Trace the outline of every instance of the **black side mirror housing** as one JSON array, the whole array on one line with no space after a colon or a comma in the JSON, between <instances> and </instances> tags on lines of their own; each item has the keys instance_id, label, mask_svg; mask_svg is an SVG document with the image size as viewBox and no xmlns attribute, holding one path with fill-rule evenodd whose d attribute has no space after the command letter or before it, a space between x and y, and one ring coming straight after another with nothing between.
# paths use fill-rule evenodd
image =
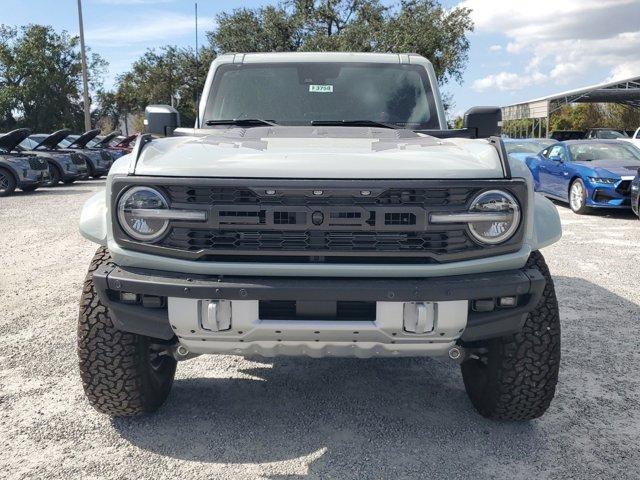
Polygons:
<instances>
[{"instance_id":1,"label":"black side mirror housing","mask_svg":"<svg viewBox=\"0 0 640 480\"><path fill-rule=\"evenodd\" d=\"M178 111L174 108L168 105L148 105L145 109L145 117L144 122L145 128L145 132L153 135L165 137L172 136L175 129L180 127L180 116Z\"/></svg>"},{"instance_id":2,"label":"black side mirror housing","mask_svg":"<svg viewBox=\"0 0 640 480\"><path fill-rule=\"evenodd\" d=\"M475 138L487 138L493 136L499 136L501 133L502 112L500 107L473 107L464 114L463 127L472 131L475 131Z\"/></svg>"}]
</instances>

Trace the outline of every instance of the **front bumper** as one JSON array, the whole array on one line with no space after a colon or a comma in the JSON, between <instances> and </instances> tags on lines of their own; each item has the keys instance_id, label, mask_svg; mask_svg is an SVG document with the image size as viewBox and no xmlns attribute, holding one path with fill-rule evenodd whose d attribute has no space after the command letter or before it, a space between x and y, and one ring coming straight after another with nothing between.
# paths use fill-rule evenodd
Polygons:
<instances>
[{"instance_id":1,"label":"front bumper","mask_svg":"<svg viewBox=\"0 0 640 480\"><path fill-rule=\"evenodd\" d=\"M33 170L29 169L22 173L22 175L19 180L19 187L36 187L41 185L47 182L49 178L49 170Z\"/></svg>"},{"instance_id":2,"label":"front bumper","mask_svg":"<svg viewBox=\"0 0 640 480\"><path fill-rule=\"evenodd\" d=\"M589 194L586 201L586 206L593 208L617 208L628 209L631 205L629 191L621 192L617 185L590 184L586 186Z\"/></svg>"},{"instance_id":3,"label":"front bumper","mask_svg":"<svg viewBox=\"0 0 640 480\"><path fill-rule=\"evenodd\" d=\"M176 338L193 353L259 354L264 356L283 355L335 356L396 356L443 355L456 343L467 344L479 340L515 333L521 329L527 314L537 305L545 284L544 276L536 268L449 277L396 279L340 278L222 277L184 274L105 265L93 273L94 284L101 300L109 309L115 325L118 329L165 340ZM279 301L306 302L376 302L376 317L366 321L358 320L287 319L274 321L259 318L259 301ZM203 328L188 310L190 300L227 300L242 317L235 323L233 316L229 330L212 332ZM392 313L406 302L438 302L441 312L432 331L418 334L406 332L400 319ZM517 297L517 305L507 308L497 307L491 311L475 311L474 300L494 299L511 296ZM136 294L140 301L134 305L122 302L121 292ZM152 298L153 307L143 305L144 298Z\"/></svg>"}]
</instances>

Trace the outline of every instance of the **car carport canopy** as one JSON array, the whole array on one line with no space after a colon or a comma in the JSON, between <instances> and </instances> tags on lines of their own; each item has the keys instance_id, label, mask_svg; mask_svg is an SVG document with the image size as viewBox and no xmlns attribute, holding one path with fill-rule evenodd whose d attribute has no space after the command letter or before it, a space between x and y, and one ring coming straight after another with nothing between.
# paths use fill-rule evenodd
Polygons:
<instances>
[{"instance_id":1,"label":"car carport canopy","mask_svg":"<svg viewBox=\"0 0 640 480\"><path fill-rule=\"evenodd\" d=\"M535 132L535 121L538 120L538 129L542 130L542 120L545 119L548 127L550 114L567 104L576 103L614 103L626 105L631 108L640 108L640 75L628 79L605 83L563 92L532 100L502 107L502 121L508 121L526 119L533 119Z\"/></svg>"}]
</instances>

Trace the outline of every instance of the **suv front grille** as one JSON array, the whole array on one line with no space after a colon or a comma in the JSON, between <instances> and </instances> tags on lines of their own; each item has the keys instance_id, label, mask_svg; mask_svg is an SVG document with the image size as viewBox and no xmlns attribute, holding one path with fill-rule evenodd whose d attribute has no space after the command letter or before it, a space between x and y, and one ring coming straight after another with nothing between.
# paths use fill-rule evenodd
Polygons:
<instances>
[{"instance_id":1,"label":"suv front grille","mask_svg":"<svg viewBox=\"0 0 640 480\"><path fill-rule=\"evenodd\" d=\"M464 229L436 232L370 232L348 231L249 231L208 230L184 228L174 228L171 232L160 244L165 247L191 251L207 250L214 253L238 251L254 252L269 251L294 252L311 252L315 254L327 254L345 252L375 253L392 252L405 252L441 254L453 253L466 250L475 246L467 236Z\"/></svg>"},{"instance_id":2,"label":"suv front grille","mask_svg":"<svg viewBox=\"0 0 640 480\"><path fill-rule=\"evenodd\" d=\"M466 224L435 225L428 222L431 212L465 212L473 198L484 189L505 188L518 198L524 213L526 209L526 183L521 180L318 180L251 180L199 179L190 184L188 179L129 178L116 181L113 188L112 206L114 212L119 193L130 184L145 184L163 190L173 208L203 210L207 212L207 220L203 222L172 221L167 234L155 244L146 244L133 241L114 223L117 241L127 248L192 260L250 262L395 263L434 263L478 258L516 251L521 245L524 229L523 224L511 240L499 246L480 245L472 239Z\"/></svg>"},{"instance_id":3,"label":"suv front grille","mask_svg":"<svg viewBox=\"0 0 640 480\"><path fill-rule=\"evenodd\" d=\"M49 167L48 166L47 162L43 159L39 158L30 158L28 159L30 167L33 170L45 170Z\"/></svg>"}]
</instances>

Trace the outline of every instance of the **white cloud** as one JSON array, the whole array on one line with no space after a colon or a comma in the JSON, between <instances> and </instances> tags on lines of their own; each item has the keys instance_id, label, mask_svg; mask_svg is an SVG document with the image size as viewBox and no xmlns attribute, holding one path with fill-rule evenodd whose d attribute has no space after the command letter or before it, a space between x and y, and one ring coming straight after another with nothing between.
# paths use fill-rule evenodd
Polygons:
<instances>
[{"instance_id":1,"label":"white cloud","mask_svg":"<svg viewBox=\"0 0 640 480\"><path fill-rule=\"evenodd\" d=\"M502 34L507 38L506 53L529 56L529 66L524 74L503 72L477 80L474 85L477 89L496 88L505 90L521 88L516 83L515 77L529 85L547 79L557 84L567 83L595 70L602 72L602 80L640 75L640 0L565 0L561 2L553 0L465 0L459 5L473 9L472 16L478 33ZM536 75L529 72L541 70L545 72Z\"/></svg>"},{"instance_id":2,"label":"white cloud","mask_svg":"<svg viewBox=\"0 0 640 480\"><path fill-rule=\"evenodd\" d=\"M489 48L490 51L493 52L497 52L501 51L503 47L501 45L497 45L491 45Z\"/></svg>"},{"instance_id":3,"label":"white cloud","mask_svg":"<svg viewBox=\"0 0 640 480\"><path fill-rule=\"evenodd\" d=\"M142 43L148 43L158 41L168 44L172 43L174 38L190 34L195 34L194 16L165 12L149 12L144 16L130 16L127 22L122 22L122 17L118 17L116 21L112 24L89 30L86 34L87 42L96 44L96 46L124 47ZM199 19L199 28L203 31L214 26L214 20L204 17Z\"/></svg>"},{"instance_id":4,"label":"white cloud","mask_svg":"<svg viewBox=\"0 0 640 480\"><path fill-rule=\"evenodd\" d=\"M492 74L474 81L471 88L475 91L482 92L489 90L508 91L512 91L519 90L532 85L545 81L547 77L541 73L536 71L528 74L519 74L512 72L503 71L496 74Z\"/></svg>"},{"instance_id":5,"label":"white cloud","mask_svg":"<svg viewBox=\"0 0 640 480\"><path fill-rule=\"evenodd\" d=\"M93 3L97 4L116 5L145 5L162 4L171 3L175 0L93 0L92 4Z\"/></svg>"}]
</instances>

